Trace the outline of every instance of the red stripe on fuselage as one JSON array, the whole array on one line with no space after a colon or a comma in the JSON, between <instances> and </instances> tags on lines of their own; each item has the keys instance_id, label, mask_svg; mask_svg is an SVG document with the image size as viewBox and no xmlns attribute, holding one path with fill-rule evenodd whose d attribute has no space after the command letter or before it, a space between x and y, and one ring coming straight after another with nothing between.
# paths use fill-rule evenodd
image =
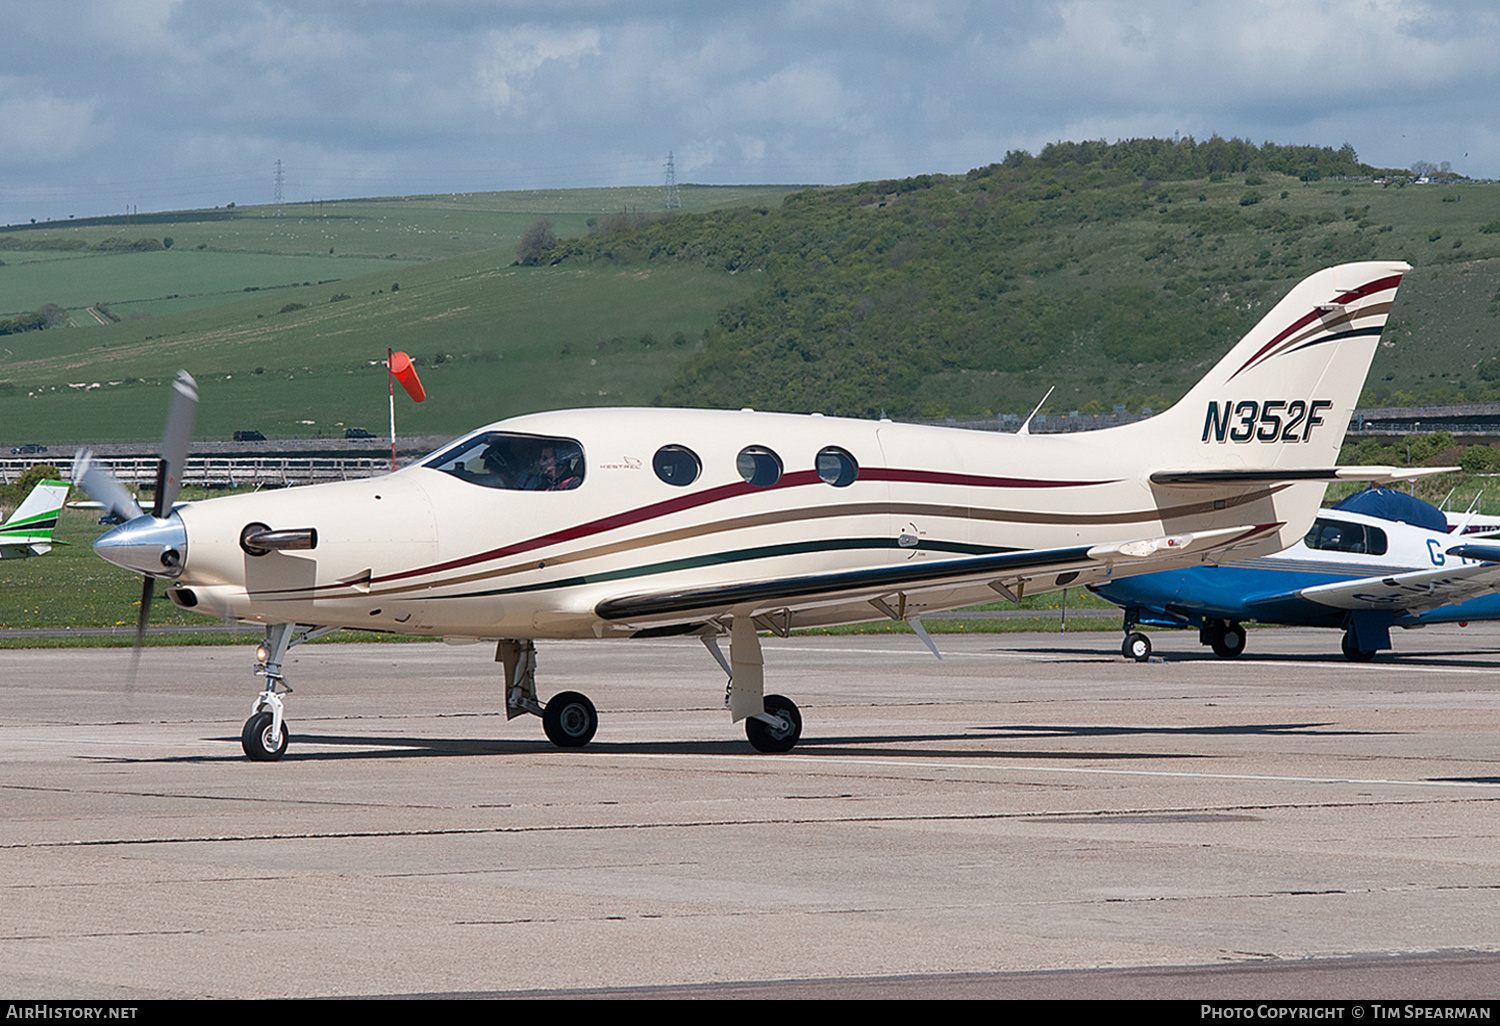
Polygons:
<instances>
[{"instance_id":1,"label":"red stripe on fuselage","mask_svg":"<svg viewBox=\"0 0 1500 1026\"><path fill-rule=\"evenodd\" d=\"M371 578L368 585L387 584L415 577L455 570L549 546L580 539L741 496L822 483L815 470L788 472L774 485L760 489L742 481L672 498L446 562ZM998 488L1064 488L1118 483L1118 479L1101 481L1028 479L874 467L860 469L860 480ZM284 594L315 593L351 588L350 584L339 583L289 590Z\"/></svg>"},{"instance_id":2,"label":"red stripe on fuselage","mask_svg":"<svg viewBox=\"0 0 1500 1026\"><path fill-rule=\"evenodd\" d=\"M1321 317L1321 311L1314 309L1285 329L1248 359L1228 380L1233 380L1240 373L1262 358L1266 353L1292 334ZM1342 294L1334 299L1334 303L1343 305L1352 300L1397 287L1403 276L1398 274L1381 279Z\"/></svg>"}]
</instances>

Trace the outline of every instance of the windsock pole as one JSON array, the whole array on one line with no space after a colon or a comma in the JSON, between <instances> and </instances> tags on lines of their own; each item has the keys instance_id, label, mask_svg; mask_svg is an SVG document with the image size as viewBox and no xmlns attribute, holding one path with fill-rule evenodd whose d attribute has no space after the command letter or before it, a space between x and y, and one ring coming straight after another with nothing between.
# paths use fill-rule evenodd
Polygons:
<instances>
[{"instance_id":1,"label":"windsock pole","mask_svg":"<svg viewBox=\"0 0 1500 1026\"><path fill-rule=\"evenodd\" d=\"M394 408L394 384L398 379L414 402L420 403L425 400L426 394L410 357L404 352L396 352L388 348L388 387L390 395L390 422L392 453L392 471L396 471L396 438Z\"/></svg>"}]
</instances>

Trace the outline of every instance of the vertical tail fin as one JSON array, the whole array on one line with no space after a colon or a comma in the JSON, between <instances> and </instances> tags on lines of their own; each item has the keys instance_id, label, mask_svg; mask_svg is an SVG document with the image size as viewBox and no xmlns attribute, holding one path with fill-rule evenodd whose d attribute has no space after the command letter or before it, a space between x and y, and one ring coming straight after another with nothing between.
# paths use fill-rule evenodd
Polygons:
<instances>
[{"instance_id":1,"label":"vertical tail fin","mask_svg":"<svg viewBox=\"0 0 1500 1026\"><path fill-rule=\"evenodd\" d=\"M1398 262L1365 262L1340 265L1317 272L1296 285L1178 404L1152 421L1165 463L1185 467L1319 468L1333 466L1400 283L1409 266Z\"/></svg>"},{"instance_id":2,"label":"vertical tail fin","mask_svg":"<svg viewBox=\"0 0 1500 1026\"><path fill-rule=\"evenodd\" d=\"M0 549L8 550L2 554L9 555L18 554L23 555L42 554L50 549L53 532L70 486L64 481L44 480L37 484L9 519L0 525Z\"/></svg>"}]
</instances>

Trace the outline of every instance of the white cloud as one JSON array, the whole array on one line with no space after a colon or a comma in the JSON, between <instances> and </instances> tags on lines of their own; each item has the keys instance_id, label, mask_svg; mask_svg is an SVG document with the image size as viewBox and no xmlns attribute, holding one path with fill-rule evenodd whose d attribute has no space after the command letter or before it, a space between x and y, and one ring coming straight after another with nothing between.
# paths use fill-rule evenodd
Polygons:
<instances>
[{"instance_id":1,"label":"white cloud","mask_svg":"<svg viewBox=\"0 0 1500 1026\"><path fill-rule=\"evenodd\" d=\"M493 31L489 37L489 44L477 70L477 77L481 93L498 112L520 110L525 104L524 86L531 81L536 72L549 62L560 62L575 67L581 58L600 55L601 32L593 27L555 29L540 25L525 25L514 29Z\"/></svg>"},{"instance_id":2,"label":"white cloud","mask_svg":"<svg viewBox=\"0 0 1500 1026\"><path fill-rule=\"evenodd\" d=\"M94 120L99 104L95 99L71 100L45 93L13 91L0 81L0 138L5 141L0 147L0 162L15 167L56 164L76 157L98 141L103 130Z\"/></svg>"},{"instance_id":3,"label":"white cloud","mask_svg":"<svg viewBox=\"0 0 1500 1026\"><path fill-rule=\"evenodd\" d=\"M859 100L844 88L838 77L823 68L803 65L783 68L765 77L731 86L724 94L730 108L722 113L739 121L768 122L791 126L837 129L851 127L850 118Z\"/></svg>"},{"instance_id":4,"label":"white cloud","mask_svg":"<svg viewBox=\"0 0 1500 1026\"><path fill-rule=\"evenodd\" d=\"M1422 0L1326 0L1315 5L1294 0L1252 0L1231 4L1176 2L1139 3L1116 0L1068 0L1057 5L1051 30L1034 34L1014 54L991 53L997 67L1010 69L1007 80L1033 97L1088 98L1140 105L1169 102L1208 108L1280 101L1320 104L1362 94L1459 82L1466 74L1491 74L1500 31L1493 16L1469 19L1466 32L1453 32L1441 10Z\"/></svg>"}]
</instances>

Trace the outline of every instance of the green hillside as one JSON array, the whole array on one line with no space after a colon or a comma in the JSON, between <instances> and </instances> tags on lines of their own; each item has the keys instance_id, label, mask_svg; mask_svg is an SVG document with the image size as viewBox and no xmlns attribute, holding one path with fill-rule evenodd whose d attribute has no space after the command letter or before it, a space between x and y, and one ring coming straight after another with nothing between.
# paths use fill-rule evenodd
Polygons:
<instances>
[{"instance_id":1,"label":"green hillside","mask_svg":"<svg viewBox=\"0 0 1500 1026\"><path fill-rule=\"evenodd\" d=\"M1182 143L1147 140L1119 144L1062 145L955 176L931 176L799 193L776 209L742 209L682 217L633 231L586 237L562 248L563 266L660 266L678 264L765 271L765 280L749 300L723 312L700 352L680 370L661 398L666 403L906 416L971 416L1029 409L1055 384L1050 411L1108 410L1114 402L1160 407L1178 396L1299 278L1329 264L1358 259L1405 259L1417 268L1400 293L1392 327L1370 378L1370 401L1500 399L1500 185L1378 183L1376 170L1353 162L1351 151L1247 145L1215 162Z\"/></svg>"},{"instance_id":2,"label":"green hillside","mask_svg":"<svg viewBox=\"0 0 1500 1026\"><path fill-rule=\"evenodd\" d=\"M127 237L118 223L88 223L0 233L0 299L17 310L36 309L42 299L67 308L76 326L0 336L6 363L0 382L0 442L150 439L159 434L165 383L180 366L192 370L202 386L199 435L218 438L251 426L273 437L341 435L345 426L382 427L387 419L383 359L388 347L416 357L432 399L421 407L407 403L398 420L402 432L452 434L503 416L561 405L644 404L653 400L723 307L750 294L756 277L685 265L634 269L514 267L517 242L527 226L546 215L562 231L588 232L588 221L613 218L660 193L656 189L518 193L323 204L324 217L275 217L268 208L161 216L149 226L135 218L131 234L149 229L173 240L173 248L126 252L96 249L102 240ZM683 187L683 209L710 209L722 203L777 203L787 189ZM120 321L101 326L84 308L98 302ZM370 254L405 241L400 251ZM332 239L333 255L316 252Z\"/></svg>"},{"instance_id":3,"label":"green hillside","mask_svg":"<svg viewBox=\"0 0 1500 1026\"><path fill-rule=\"evenodd\" d=\"M911 417L978 416L1029 410L1055 384L1049 412L1165 405L1177 397L1301 276L1338 261L1379 258L1413 263L1366 389L1366 403L1500 400L1500 184L1387 182L1346 148L1260 146L1218 139L1059 144L967 172L820 189L682 187L683 211L659 212L660 190L587 190L359 200L285 208L226 209L0 230L0 310L29 311L54 302L79 325L0 336L0 443L155 437L167 379L184 366L203 383L202 437L255 427L273 437L341 434L345 426L381 427L386 416L382 359L388 346L416 356L432 401L400 410L400 430L447 435L506 415L559 406L655 403ZM514 267L519 236L544 215L563 239L539 267Z\"/></svg>"}]
</instances>

